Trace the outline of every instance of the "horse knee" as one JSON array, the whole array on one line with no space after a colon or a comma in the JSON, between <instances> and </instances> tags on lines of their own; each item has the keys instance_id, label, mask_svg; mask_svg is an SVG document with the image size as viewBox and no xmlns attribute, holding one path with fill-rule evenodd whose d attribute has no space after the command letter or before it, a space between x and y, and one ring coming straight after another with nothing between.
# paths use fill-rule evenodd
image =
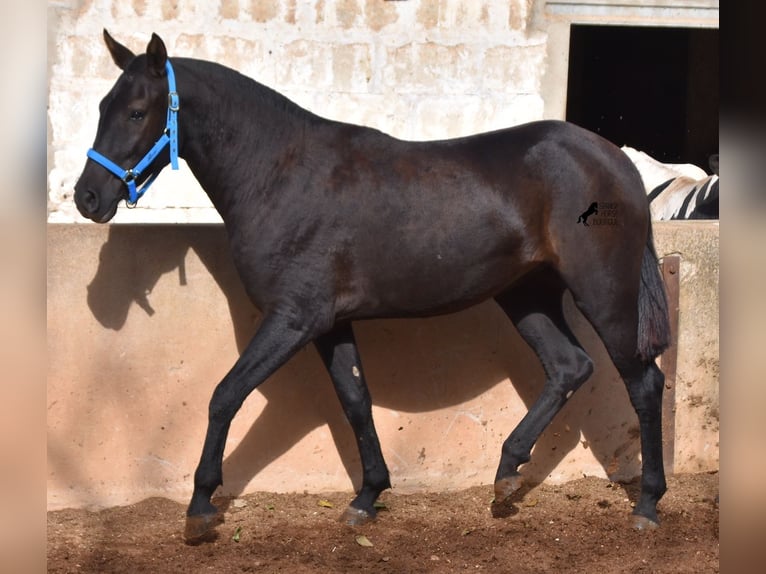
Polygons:
<instances>
[{"instance_id":1,"label":"horse knee","mask_svg":"<svg viewBox=\"0 0 766 574\"><path fill-rule=\"evenodd\" d=\"M346 417L353 429L363 429L372 419L372 415L371 402L360 400L351 405L344 405L344 412Z\"/></svg>"},{"instance_id":2,"label":"horse knee","mask_svg":"<svg viewBox=\"0 0 766 574\"><path fill-rule=\"evenodd\" d=\"M227 378L216 387L211 397L208 408L208 416L209 422L224 425L228 425L236 414L249 393L248 389L243 389L243 385L238 384L235 378Z\"/></svg>"}]
</instances>

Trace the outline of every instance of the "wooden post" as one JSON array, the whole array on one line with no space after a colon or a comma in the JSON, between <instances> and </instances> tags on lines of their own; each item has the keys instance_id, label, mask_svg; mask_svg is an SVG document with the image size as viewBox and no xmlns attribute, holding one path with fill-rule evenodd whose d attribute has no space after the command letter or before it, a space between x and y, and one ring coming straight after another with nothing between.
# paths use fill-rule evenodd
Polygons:
<instances>
[{"instance_id":1,"label":"wooden post","mask_svg":"<svg viewBox=\"0 0 766 574\"><path fill-rule=\"evenodd\" d=\"M676 383L678 342L679 304L680 282L680 255L673 254L662 258L661 269L667 295L670 324L671 338L670 345L660 357L660 366L665 376L665 387L663 395L662 422L663 444L663 459L666 475L674 475L675 419Z\"/></svg>"}]
</instances>

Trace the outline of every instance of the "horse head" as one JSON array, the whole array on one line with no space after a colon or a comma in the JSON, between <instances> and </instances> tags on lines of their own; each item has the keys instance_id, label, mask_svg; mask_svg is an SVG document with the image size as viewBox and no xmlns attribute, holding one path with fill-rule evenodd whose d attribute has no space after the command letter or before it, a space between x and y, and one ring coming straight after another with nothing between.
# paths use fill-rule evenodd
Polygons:
<instances>
[{"instance_id":1,"label":"horse head","mask_svg":"<svg viewBox=\"0 0 766 574\"><path fill-rule=\"evenodd\" d=\"M153 34L145 54L137 56L129 49L116 41L104 30L104 40L114 62L123 72L100 104L100 117L96 137L83 171L75 187L75 203L81 215L99 223L105 223L115 215L119 201L124 199L133 204L164 166L172 160L175 168L177 160L177 133L170 130L170 109L177 108L177 98L173 105L169 93L175 93L173 73L168 61L165 45L158 35ZM170 142L174 139L175 151Z\"/></svg>"}]
</instances>

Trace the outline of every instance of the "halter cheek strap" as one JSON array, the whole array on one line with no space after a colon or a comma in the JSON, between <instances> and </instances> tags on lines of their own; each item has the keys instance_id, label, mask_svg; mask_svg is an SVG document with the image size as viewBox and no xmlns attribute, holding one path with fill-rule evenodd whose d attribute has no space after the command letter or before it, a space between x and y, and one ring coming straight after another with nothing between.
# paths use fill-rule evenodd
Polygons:
<instances>
[{"instance_id":1,"label":"halter cheek strap","mask_svg":"<svg viewBox=\"0 0 766 574\"><path fill-rule=\"evenodd\" d=\"M134 207L138 201L145 193L160 173L159 171L150 175L140 188L136 187L136 182L144 171L168 145L172 170L178 170L178 125L179 97L176 91L175 75L171 63L167 59L166 66L168 85L168 105L166 126L161 136L153 146L132 169L124 169L108 158L92 148L88 150L87 157L99 164L124 182L128 190L128 207Z\"/></svg>"}]
</instances>

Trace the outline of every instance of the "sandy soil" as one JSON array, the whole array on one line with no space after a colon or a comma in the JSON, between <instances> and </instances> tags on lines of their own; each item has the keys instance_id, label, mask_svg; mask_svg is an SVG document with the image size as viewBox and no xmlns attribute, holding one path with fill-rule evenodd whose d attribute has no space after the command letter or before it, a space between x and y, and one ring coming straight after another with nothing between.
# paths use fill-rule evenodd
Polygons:
<instances>
[{"instance_id":1,"label":"sandy soil","mask_svg":"<svg viewBox=\"0 0 766 574\"><path fill-rule=\"evenodd\" d=\"M668 492L658 506L662 523L658 530L641 532L630 529L629 515L638 490L638 484L616 484L599 478L585 478L559 486L539 485L500 512L491 512L492 486L470 488L459 492L404 494L388 491L381 496L382 507L376 521L356 529L337 522L352 493L302 494L255 493L232 500L213 500L225 509L225 522L218 526L215 539L192 547L183 542L184 505L156 497L131 506L98 511L66 510L48 512L48 573L201 573L288 572L292 574L342 572L410 573L429 572L482 572L523 574L535 572L600 573L703 573L719 571L718 473L671 476Z\"/></svg>"}]
</instances>

